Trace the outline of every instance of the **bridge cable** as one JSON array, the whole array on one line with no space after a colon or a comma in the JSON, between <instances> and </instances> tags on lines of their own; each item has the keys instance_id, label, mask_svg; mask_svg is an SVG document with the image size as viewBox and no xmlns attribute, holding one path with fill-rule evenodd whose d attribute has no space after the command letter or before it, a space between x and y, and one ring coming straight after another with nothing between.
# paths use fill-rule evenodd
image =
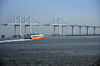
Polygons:
<instances>
[{"instance_id":1,"label":"bridge cable","mask_svg":"<svg viewBox=\"0 0 100 66\"><path fill-rule=\"evenodd\" d=\"M31 17L31 18L39 24L40 24L38 21Z\"/></svg>"}]
</instances>

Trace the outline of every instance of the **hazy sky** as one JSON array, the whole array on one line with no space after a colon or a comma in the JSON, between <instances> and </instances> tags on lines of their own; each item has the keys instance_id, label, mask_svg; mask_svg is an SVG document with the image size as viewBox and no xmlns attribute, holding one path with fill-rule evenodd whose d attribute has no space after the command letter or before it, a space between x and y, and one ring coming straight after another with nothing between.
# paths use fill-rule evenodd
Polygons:
<instances>
[{"instance_id":1,"label":"hazy sky","mask_svg":"<svg viewBox=\"0 0 100 66\"><path fill-rule=\"evenodd\" d=\"M99 5L100 7L99 3L100 5L100 0L0 0L0 23L4 23L5 22L14 16L18 16L20 15L24 17L25 16L29 17L30 16L31 16L39 22L41 23L45 23L49 22L52 18L58 18L58 17L62 19L64 19L62 20L68 24L72 24L87 25L98 25L96 26L100 25L100 9ZM53 30L52 32L53 28L52 26L52 28L48 27L40 26L44 29L45 28L47 28L52 31L51 32L52 34ZM0 31L3 29L10 28L11 26L10 27L9 26L5 28L5 27L0 26ZM40 30L42 28L37 27L39 30L37 31L41 31L43 30ZM49 31L44 31L42 33L46 32L50 33L50 31ZM12 31L13 33L13 30L9 30ZM35 26L34 28L36 28ZM3 32L0 33L1 34ZM46 30L48 30L46 29L45 29Z\"/></svg>"}]
</instances>

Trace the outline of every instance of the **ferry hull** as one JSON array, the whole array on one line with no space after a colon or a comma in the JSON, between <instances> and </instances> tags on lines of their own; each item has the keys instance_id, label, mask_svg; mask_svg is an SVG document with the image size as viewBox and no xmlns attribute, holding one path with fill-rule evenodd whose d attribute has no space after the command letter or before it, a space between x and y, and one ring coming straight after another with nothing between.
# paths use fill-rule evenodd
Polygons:
<instances>
[{"instance_id":1,"label":"ferry hull","mask_svg":"<svg viewBox=\"0 0 100 66\"><path fill-rule=\"evenodd\" d=\"M44 39L44 37L39 37L35 38L31 38L31 40L37 40Z\"/></svg>"}]
</instances>

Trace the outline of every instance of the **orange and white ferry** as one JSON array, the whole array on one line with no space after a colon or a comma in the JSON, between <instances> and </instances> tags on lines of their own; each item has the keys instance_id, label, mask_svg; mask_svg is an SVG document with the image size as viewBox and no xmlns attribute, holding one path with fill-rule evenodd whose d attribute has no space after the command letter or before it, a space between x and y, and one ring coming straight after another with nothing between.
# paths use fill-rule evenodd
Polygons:
<instances>
[{"instance_id":1,"label":"orange and white ferry","mask_svg":"<svg viewBox=\"0 0 100 66\"><path fill-rule=\"evenodd\" d=\"M32 34L27 34L23 37L26 37L23 39L27 39L36 40L44 39L44 38L43 34L35 33L30 33Z\"/></svg>"}]
</instances>

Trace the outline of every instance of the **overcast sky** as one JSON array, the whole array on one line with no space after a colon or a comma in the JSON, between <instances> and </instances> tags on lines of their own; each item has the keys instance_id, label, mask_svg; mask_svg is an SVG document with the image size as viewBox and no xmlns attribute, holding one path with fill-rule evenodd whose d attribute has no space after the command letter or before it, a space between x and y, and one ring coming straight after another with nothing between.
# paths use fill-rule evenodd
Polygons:
<instances>
[{"instance_id":1,"label":"overcast sky","mask_svg":"<svg viewBox=\"0 0 100 66\"><path fill-rule=\"evenodd\" d=\"M15 16L17 16L21 15L22 17L27 16L27 17L31 16L39 22L41 23L45 23L49 22L52 18L58 18L58 17L62 19L62 20L68 24L72 24L87 25L96 25L96 26L100 25L100 6L99 8L100 1L98 0L0 0L0 23L3 23ZM44 28L42 29L47 28L49 28L44 30L42 33L46 32L48 33L52 33L53 27L47 27L41 26L41 28ZM13 32L13 28L10 26L6 27L0 26L0 32L2 29L6 30L8 28L12 28L12 30L8 30ZM40 29L40 27L33 27L35 28L34 31L38 30L39 31L43 31L41 30ZM1 34L6 31L2 31L0 34ZM46 30L50 29L48 30L51 30L51 32Z\"/></svg>"}]
</instances>

